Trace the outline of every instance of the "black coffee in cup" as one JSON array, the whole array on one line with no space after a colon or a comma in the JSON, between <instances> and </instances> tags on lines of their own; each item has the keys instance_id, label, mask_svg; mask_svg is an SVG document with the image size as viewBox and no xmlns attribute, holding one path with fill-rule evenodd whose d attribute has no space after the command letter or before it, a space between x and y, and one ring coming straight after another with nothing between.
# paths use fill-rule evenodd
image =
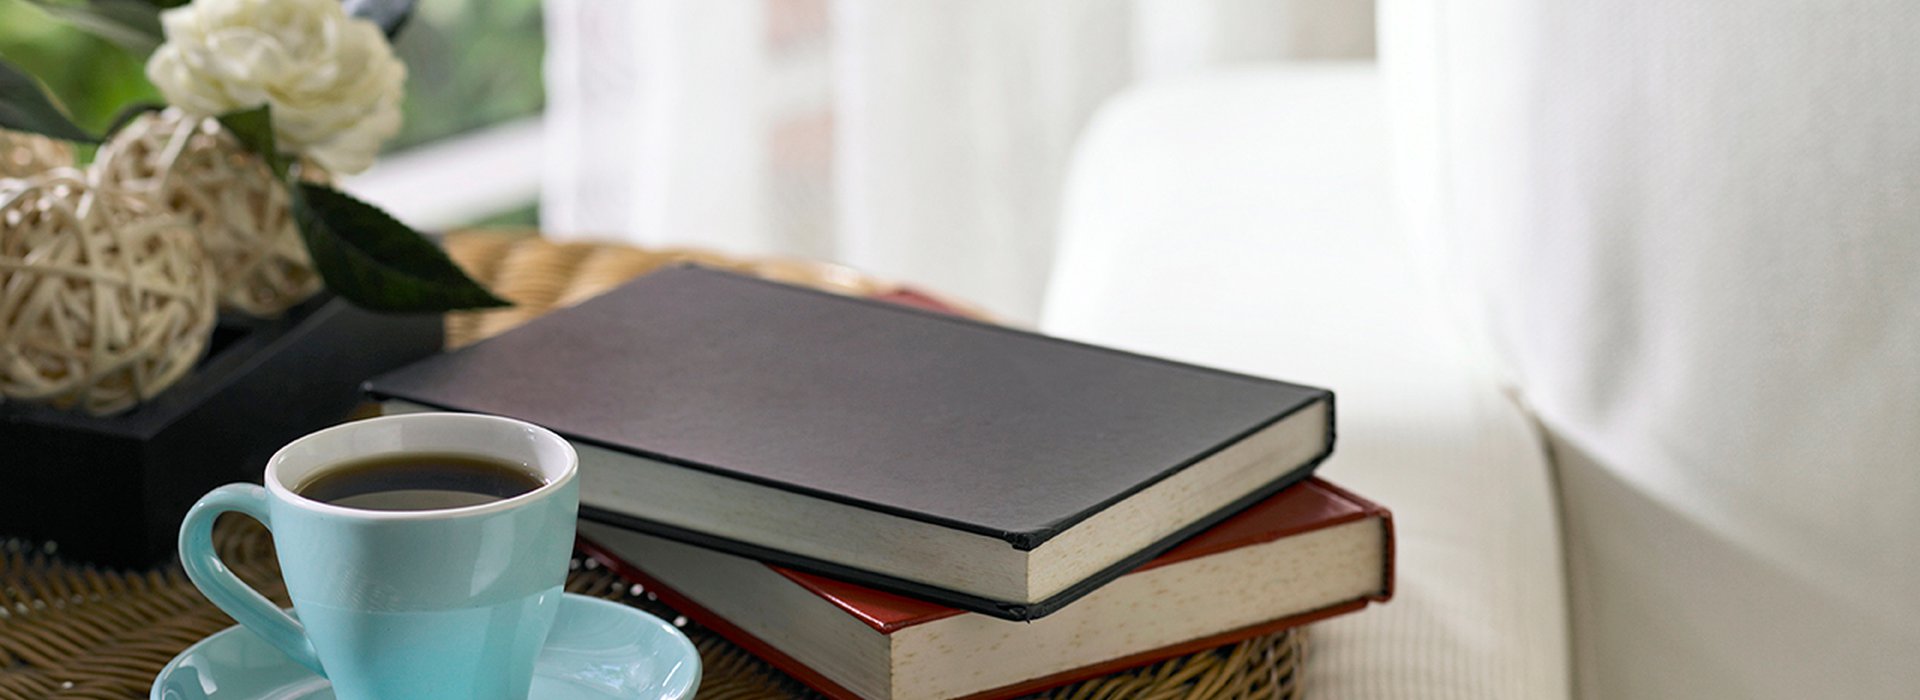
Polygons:
<instances>
[{"instance_id":1,"label":"black coffee in cup","mask_svg":"<svg viewBox=\"0 0 1920 700\"><path fill-rule=\"evenodd\" d=\"M473 506L511 498L540 488L546 482L523 466L479 456L447 453L399 453L376 456L330 466L319 471L296 489L298 494L308 499L350 508L389 511L434 510Z\"/></svg>"}]
</instances>

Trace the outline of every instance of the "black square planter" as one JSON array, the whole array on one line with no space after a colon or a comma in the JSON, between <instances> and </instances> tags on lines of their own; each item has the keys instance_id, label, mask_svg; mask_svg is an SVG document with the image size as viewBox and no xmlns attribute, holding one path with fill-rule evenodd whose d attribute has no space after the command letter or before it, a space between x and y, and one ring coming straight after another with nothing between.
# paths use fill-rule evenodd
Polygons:
<instances>
[{"instance_id":1,"label":"black square planter","mask_svg":"<svg viewBox=\"0 0 1920 700\"><path fill-rule=\"evenodd\" d=\"M385 315L366 311L324 294L273 320L222 319L208 353L195 372L152 400L117 416L96 417L23 402L0 402L0 536L55 542L62 557L110 566L145 567L171 559L180 521L191 504L214 486L235 481L259 482L264 463L276 449L299 436L344 420L363 399L358 386L368 377L440 351L444 337L440 315Z\"/></svg>"}]
</instances>

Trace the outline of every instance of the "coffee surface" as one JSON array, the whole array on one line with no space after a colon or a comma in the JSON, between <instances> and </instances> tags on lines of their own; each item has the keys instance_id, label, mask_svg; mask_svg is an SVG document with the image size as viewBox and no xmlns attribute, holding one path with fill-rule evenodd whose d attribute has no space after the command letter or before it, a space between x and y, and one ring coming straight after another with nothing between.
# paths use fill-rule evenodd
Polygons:
<instances>
[{"instance_id":1,"label":"coffee surface","mask_svg":"<svg viewBox=\"0 0 1920 700\"><path fill-rule=\"evenodd\" d=\"M544 485L544 480L523 466L480 456L448 453L401 453L367 458L333 465L319 471L296 489L298 494L309 499L350 508L387 511L436 510L472 506L508 499L534 490Z\"/></svg>"}]
</instances>

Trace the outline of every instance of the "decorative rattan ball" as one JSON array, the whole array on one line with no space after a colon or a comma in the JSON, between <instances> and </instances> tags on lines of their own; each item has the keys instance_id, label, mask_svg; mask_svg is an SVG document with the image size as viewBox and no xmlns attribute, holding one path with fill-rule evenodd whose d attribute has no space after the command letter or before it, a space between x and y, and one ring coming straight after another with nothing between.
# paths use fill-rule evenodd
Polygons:
<instances>
[{"instance_id":1,"label":"decorative rattan ball","mask_svg":"<svg viewBox=\"0 0 1920 700\"><path fill-rule=\"evenodd\" d=\"M116 413L154 396L189 372L209 342L216 314L214 279L193 229L182 219L128 193L94 188L79 171L63 167L26 180L0 180L0 281L0 397L47 402L96 414Z\"/></svg>"},{"instance_id":2,"label":"decorative rattan ball","mask_svg":"<svg viewBox=\"0 0 1920 700\"><path fill-rule=\"evenodd\" d=\"M26 178L56 167L71 166L74 162L72 150L68 144L39 135L0 129L0 178Z\"/></svg>"},{"instance_id":3,"label":"decorative rattan ball","mask_svg":"<svg viewBox=\"0 0 1920 700\"><path fill-rule=\"evenodd\" d=\"M119 131L99 150L92 171L97 184L131 190L160 202L194 223L219 282L221 306L256 316L273 317L319 291L321 287L290 210L287 193L260 159L249 153L213 119L193 119L174 109L141 115ZM302 170L314 180L312 167Z\"/></svg>"}]
</instances>

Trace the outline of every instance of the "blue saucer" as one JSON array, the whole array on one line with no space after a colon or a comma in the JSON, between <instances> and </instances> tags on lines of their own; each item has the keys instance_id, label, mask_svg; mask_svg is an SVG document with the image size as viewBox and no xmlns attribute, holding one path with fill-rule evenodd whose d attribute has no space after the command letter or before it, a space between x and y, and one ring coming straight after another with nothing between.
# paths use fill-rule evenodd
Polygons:
<instances>
[{"instance_id":1,"label":"blue saucer","mask_svg":"<svg viewBox=\"0 0 1920 700\"><path fill-rule=\"evenodd\" d=\"M700 680L700 661L694 646L678 629L638 609L608 601L570 594L564 596L553 628L537 660L530 700L691 700ZM330 684L238 625L212 635L182 652L159 673L151 693L151 700L333 700Z\"/></svg>"}]
</instances>

